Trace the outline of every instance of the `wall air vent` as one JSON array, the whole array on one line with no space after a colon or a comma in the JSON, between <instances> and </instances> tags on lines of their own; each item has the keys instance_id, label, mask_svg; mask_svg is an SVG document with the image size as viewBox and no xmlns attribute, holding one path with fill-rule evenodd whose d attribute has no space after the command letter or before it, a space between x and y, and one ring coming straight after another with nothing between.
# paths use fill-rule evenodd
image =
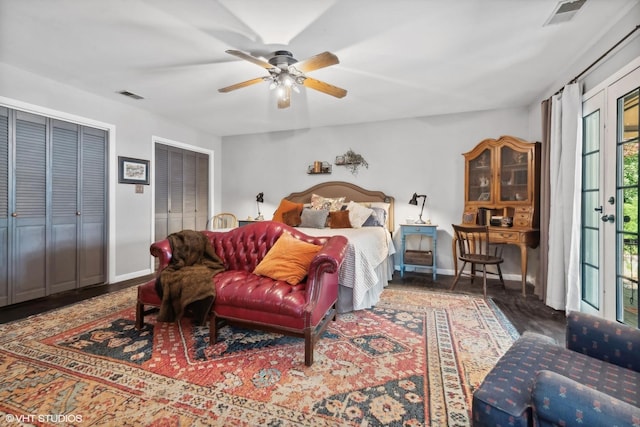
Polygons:
<instances>
[{"instance_id":1,"label":"wall air vent","mask_svg":"<svg viewBox=\"0 0 640 427\"><path fill-rule=\"evenodd\" d=\"M586 0L563 0L559 1L551 15L547 20L544 25L545 26L569 21L573 18L586 2Z\"/></svg>"},{"instance_id":2,"label":"wall air vent","mask_svg":"<svg viewBox=\"0 0 640 427\"><path fill-rule=\"evenodd\" d=\"M117 92L120 94L131 98L136 100L140 100L145 99L141 96L136 94L129 91L124 90Z\"/></svg>"}]
</instances>

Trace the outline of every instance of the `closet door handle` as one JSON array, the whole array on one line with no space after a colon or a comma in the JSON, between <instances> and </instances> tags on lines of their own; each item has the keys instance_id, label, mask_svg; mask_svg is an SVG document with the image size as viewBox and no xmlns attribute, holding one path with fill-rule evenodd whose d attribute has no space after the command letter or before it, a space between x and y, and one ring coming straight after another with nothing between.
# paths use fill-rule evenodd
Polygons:
<instances>
[{"instance_id":1,"label":"closet door handle","mask_svg":"<svg viewBox=\"0 0 640 427\"><path fill-rule=\"evenodd\" d=\"M16 217L18 217L18 214L15 212L10 215L15 218Z\"/></svg>"},{"instance_id":2,"label":"closet door handle","mask_svg":"<svg viewBox=\"0 0 640 427\"><path fill-rule=\"evenodd\" d=\"M79 212L78 210L76 213L77 216L80 216L81 214L80 210Z\"/></svg>"}]
</instances>

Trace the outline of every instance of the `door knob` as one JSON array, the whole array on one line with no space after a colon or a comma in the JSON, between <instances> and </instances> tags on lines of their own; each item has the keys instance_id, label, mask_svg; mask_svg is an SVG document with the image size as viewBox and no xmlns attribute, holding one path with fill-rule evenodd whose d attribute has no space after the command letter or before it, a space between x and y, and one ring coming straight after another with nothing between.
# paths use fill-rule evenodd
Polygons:
<instances>
[{"instance_id":1,"label":"door knob","mask_svg":"<svg viewBox=\"0 0 640 427\"><path fill-rule=\"evenodd\" d=\"M11 214L11 216L15 218L16 217L18 217L18 214L14 212L14 213Z\"/></svg>"},{"instance_id":2,"label":"door knob","mask_svg":"<svg viewBox=\"0 0 640 427\"><path fill-rule=\"evenodd\" d=\"M601 218L602 221L604 222L608 222L613 223L615 220L615 216L611 214L609 215L603 215Z\"/></svg>"}]
</instances>

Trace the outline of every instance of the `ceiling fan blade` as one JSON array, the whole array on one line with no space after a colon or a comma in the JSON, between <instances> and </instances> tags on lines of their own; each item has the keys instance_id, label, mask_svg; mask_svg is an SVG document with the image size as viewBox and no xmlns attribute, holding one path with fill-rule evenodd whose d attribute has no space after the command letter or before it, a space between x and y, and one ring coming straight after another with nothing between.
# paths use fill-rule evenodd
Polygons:
<instances>
[{"instance_id":1,"label":"ceiling fan blade","mask_svg":"<svg viewBox=\"0 0 640 427\"><path fill-rule=\"evenodd\" d=\"M218 89L218 91L224 93L228 92L245 87L265 81L269 77L260 77L232 85L222 88Z\"/></svg>"},{"instance_id":2,"label":"ceiling fan blade","mask_svg":"<svg viewBox=\"0 0 640 427\"><path fill-rule=\"evenodd\" d=\"M338 98L342 98L348 94L346 90L329 84L306 76L302 84L306 87L328 94Z\"/></svg>"},{"instance_id":3,"label":"ceiling fan blade","mask_svg":"<svg viewBox=\"0 0 640 427\"><path fill-rule=\"evenodd\" d=\"M281 71L281 69L267 62L260 59L254 57L243 52L235 50L226 50L226 53L230 54L235 56L253 63L266 69L278 73Z\"/></svg>"},{"instance_id":4,"label":"ceiling fan blade","mask_svg":"<svg viewBox=\"0 0 640 427\"><path fill-rule=\"evenodd\" d=\"M291 93L291 88L287 86L285 86L281 88L284 92L281 96L278 96L278 109L282 109L290 107Z\"/></svg>"},{"instance_id":5,"label":"ceiling fan blade","mask_svg":"<svg viewBox=\"0 0 640 427\"><path fill-rule=\"evenodd\" d=\"M338 57L332 53L328 52L324 52L319 54L298 62L293 65L296 69L304 73L340 63Z\"/></svg>"}]
</instances>

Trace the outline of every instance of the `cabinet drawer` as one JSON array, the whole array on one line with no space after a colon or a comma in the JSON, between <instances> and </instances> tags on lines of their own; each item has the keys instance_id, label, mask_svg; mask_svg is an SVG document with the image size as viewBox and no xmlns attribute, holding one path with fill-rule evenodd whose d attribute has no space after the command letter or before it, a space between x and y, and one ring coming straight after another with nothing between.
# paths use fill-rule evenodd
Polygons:
<instances>
[{"instance_id":1,"label":"cabinet drawer","mask_svg":"<svg viewBox=\"0 0 640 427\"><path fill-rule=\"evenodd\" d=\"M513 219L513 222L515 226L526 227L530 227L531 225L531 214L526 212L516 212Z\"/></svg>"},{"instance_id":2,"label":"cabinet drawer","mask_svg":"<svg viewBox=\"0 0 640 427\"><path fill-rule=\"evenodd\" d=\"M519 232L499 231L490 231L490 240L493 242L519 242Z\"/></svg>"},{"instance_id":3,"label":"cabinet drawer","mask_svg":"<svg viewBox=\"0 0 640 427\"><path fill-rule=\"evenodd\" d=\"M421 234L430 236L434 235L436 231L434 227L426 227L412 226L408 225L410 226L402 226L402 233L406 235L411 234Z\"/></svg>"}]
</instances>

